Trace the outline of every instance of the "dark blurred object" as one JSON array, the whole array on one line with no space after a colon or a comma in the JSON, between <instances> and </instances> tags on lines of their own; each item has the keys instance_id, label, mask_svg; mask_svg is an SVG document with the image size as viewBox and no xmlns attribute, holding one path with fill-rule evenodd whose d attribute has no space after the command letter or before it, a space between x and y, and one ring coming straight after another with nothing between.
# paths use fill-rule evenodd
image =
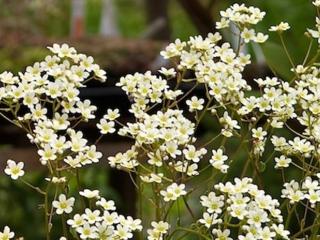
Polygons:
<instances>
[{"instance_id":1,"label":"dark blurred object","mask_svg":"<svg viewBox=\"0 0 320 240\"><path fill-rule=\"evenodd\" d=\"M145 34L144 35L145 38L148 38L160 40L169 40L171 36L171 32L170 28L168 10L168 6L169 0L154 1L146 0L145 0L146 10L148 22L149 25L147 30Z\"/></svg>"},{"instance_id":2,"label":"dark blurred object","mask_svg":"<svg viewBox=\"0 0 320 240\"><path fill-rule=\"evenodd\" d=\"M215 31L215 25L213 20L213 16L211 15L213 6L215 4L211 2L209 6L211 7L209 8L205 7L202 2L198 0L191 0L193 1L187 0L178 0L181 5L185 10L188 14L199 31L201 35L205 36L209 33Z\"/></svg>"}]
</instances>

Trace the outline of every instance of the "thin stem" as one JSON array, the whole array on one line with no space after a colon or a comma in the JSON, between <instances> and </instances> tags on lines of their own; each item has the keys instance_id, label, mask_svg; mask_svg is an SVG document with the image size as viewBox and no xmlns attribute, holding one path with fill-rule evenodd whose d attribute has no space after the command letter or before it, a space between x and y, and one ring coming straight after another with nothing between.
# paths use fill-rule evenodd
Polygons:
<instances>
[{"instance_id":1,"label":"thin stem","mask_svg":"<svg viewBox=\"0 0 320 240\"><path fill-rule=\"evenodd\" d=\"M316 224L309 226L298 232L292 236L292 239L295 239L303 233L307 232L308 231L314 229L312 228L316 228L320 227L320 223L319 223L317 224Z\"/></svg>"},{"instance_id":2,"label":"thin stem","mask_svg":"<svg viewBox=\"0 0 320 240\"><path fill-rule=\"evenodd\" d=\"M296 73L294 69L295 69L295 65L292 58L291 57L287 48L284 41L283 37L281 33L279 33L280 40L284 50L293 69L295 73Z\"/></svg>"},{"instance_id":3,"label":"thin stem","mask_svg":"<svg viewBox=\"0 0 320 240\"><path fill-rule=\"evenodd\" d=\"M199 84L198 81L190 90L179 99L175 101L167 107L170 108L174 106L175 105L176 105L181 101L187 97Z\"/></svg>"},{"instance_id":4,"label":"thin stem","mask_svg":"<svg viewBox=\"0 0 320 240\"><path fill-rule=\"evenodd\" d=\"M183 196L183 201L188 211L189 212L193 219L194 221L196 219L194 213L193 213L191 208L187 202L187 200L185 196Z\"/></svg>"},{"instance_id":5,"label":"thin stem","mask_svg":"<svg viewBox=\"0 0 320 240\"><path fill-rule=\"evenodd\" d=\"M23 179L21 177L21 182L23 183L34 190L43 195L46 195L46 192L42 191L39 187L34 186Z\"/></svg>"},{"instance_id":6,"label":"thin stem","mask_svg":"<svg viewBox=\"0 0 320 240\"><path fill-rule=\"evenodd\" d=\"M78 192L80 192L82 188L81 186L80 175L78 168L77 167L75 171L76 173L76 180L77 184ZM83 209L85 209L86 204L85 203L85 198L81 196L81 201Z\"/></svg>"},{"instance_id":7,"label":"thin stem","mask_svg":"<svg viewBox=\"0 0 320 240\"><path fill-rule=\"evenodd\" d=\"M61 216L61 217L63 232L64 235L67 239L68 237L68 235L66 223L65 218L63 213Z\"/></svg>"},{"instance_id":8,"label":"thin stem","mask_svg":"<svg viewBox=\"0 0 320 240\"><path fill-rule=\"evenodd\" d=\"M204 235L203 234L196 231L188 228L179 227L178 226L168 239L171 239L174 234L179 231L182 231L192 233L192 234L197 235L207 240L211 240L212 239Z\"/></svg>"},{"instance_id":9,"label":"thin stem","mask_svg":"<svg viewBox=\"0 0 320 240\"><path fill-rule=\"evenodd\" d=\"M242 44L241 43L242 38L241 37L241 31L239 31L239 35L238 40L236 53L237 57L240 53L241 47Z\"/></svg>"},{"instance_id":10,"label":"thin stem","mask_svg":"<svg viewBox=\"0 0 320 240\"><path fill-rule=\"evenodd\" d=\"M1 116L8 121L18 127L21 128L21 125L17 123L10 119L2 113L0 111L0 116Z\"/></svg>"},{"instance_id":11,"label":"thin stem","mask_svg":"<svg viewBox=\"0 0 320 240\"><path fill-rule=\"evenodd\" d=\"M312 48L313 40L314 39L311 39L309 45L308 49L306 54L302 65L304 66L306 64L307 60L308 59Z\"/></svg>"}]
</instances>

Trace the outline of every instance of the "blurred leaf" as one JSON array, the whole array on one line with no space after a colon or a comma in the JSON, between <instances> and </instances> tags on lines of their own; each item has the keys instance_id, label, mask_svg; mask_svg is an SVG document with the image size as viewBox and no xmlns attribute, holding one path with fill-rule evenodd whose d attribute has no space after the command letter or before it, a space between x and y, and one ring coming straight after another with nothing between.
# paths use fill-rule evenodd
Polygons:
<instances>
[{"instance_id":1,"label":"blurred leaf","mask_svg":"<svg viewBox=\"0 0 320 240\"><path fill-rule=\"evenodd\" d=\"M269 67L283 78L287 80L291 79L293 75L291 71L290 72L291 67L290 63L281 45L274 42L269 41L262 45L262 49L267 63Z\"/></svg>"},{"instance_id":2,"label":"blurred leaf","mask_svg":"<svg viewBox=\"0 0 320 240\"><path fill-rule=\"evenodd\" d=\"M263 161L259 161L258 166L259 173L260 171L261 173L265 171L266 169L266 165Z\"/></svg>"},{"instance_id":3,"label":"blurred leaf","mask_svg":"<svg viewBox=\"0 0 320 240\"><path fill-rule=\"evenodd\" d=\"M95 34L99 33L100 23L101 16L102 2L101 0L86 0L86 8L85 15L86 29L89 34Z\"/></svg>"}]
</instances>

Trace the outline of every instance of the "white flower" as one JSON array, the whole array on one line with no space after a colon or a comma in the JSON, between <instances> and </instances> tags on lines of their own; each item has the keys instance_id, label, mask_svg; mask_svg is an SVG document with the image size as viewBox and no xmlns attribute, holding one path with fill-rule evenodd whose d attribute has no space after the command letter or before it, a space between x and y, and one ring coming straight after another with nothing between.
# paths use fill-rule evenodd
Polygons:
<instances>
[{"instance_id":1,"label":"white flower","mask_svg":"<svg viewBox=\"0 0 320 240\"><path fill-rule=\"evenodd\" d=\"M48 144L46 145L45 145L43 149L39 149L38 152L38 153L41 157L41 160L47 162L45 161L51 160L55 160L57 158L55 149L54 149Z\"/></svg>"},{"instance_id":2,"label":"white flower","mask_svg":"<svg viewBox=\"0 0 320 240\"><path fill-rule=\"evenodd\" d=\"M229 115L228 112L224 112L223 117L222 116L219 120L221 124L223 124L226 129L232 131L230 130L236 129L240 129L240 127L237 121L232 119Z\"/></svg>"},{"instance_id":3,"label":"white flower","mask_svg":"<svg viewBox=\"0 0 320 240\"><path fill-rule=\"evenodd\" d=\"M244 41L246 43L250 42L250 41L255 39L255 33L254 29L250 29L244 28L244 29L241 33L241 37Z\"/></svg>"},{"instance_id":4,"label":"white flower","mask_svg":"<svg viewBox=\"0 0 320 240\"><path fill-rule=\"evenodd\" d=\"M185 195L188 193L185 190L185 185L183 184L177 185L176 183L172 183L174 184L169 185L166 190L161 190L160 193L164 198L164 201L169 201L176 200L178 198L183 195Z\"/></svg>"},{"instance_id":5,"label":"white flower","mask_svg":"<svg viewBox=\"0 0 320 240\"><path fill-rule=\"evenodd\" d=\"M172 142L167 142L165 146L165 150L169 153L172 158L176 158L176 155L181 155L181 151L178 149L178 145L174 142L170 141Z\"/></svg>"},{"instance_id":6,"label":"white flower","mask_svg":"<svg viewBox=\"0 0 320 240\"><path fill-rule=\"evenodd\" d=\"M275 26L271 26L269 30L270 31L272 31L276 32L274 31L281 32L285 31L289 29L290 29L290 28L289 24L285 22L281 22L281 23Z\"/></svg>"},{"instance_id":7,"label":"white flower","mask_svg":"<svg viewBox=\"0 0 320 240\"><path fill-rule=\"evenodd\" d=\"M89 223L85 223L83 226L79 227L76 229L79 234L80 234L80 238L83 239L96 239L98 236L97 232L97 228L94 226L90 226Z\"/></svg>"},{"instance_id":8,"label":"white flower","mask_svg":"<svg viewBox=\"0 0 320 240\"><path fill-rule=\"evenodd\" d=\"M85 210L84 218L89 222L87 223L93 224L99 221L101 221L102 217L100 216L100 212L101 211L97 210L92 211L91 209L87 208Z\"/></svg>"},{"instance_id":9,"label":"white flower","mask_svg":"<svg viewBox=\"0 0 320 240\"><path fill-rule=\"evenodd\" d=\"M5 173L11 177L11 178L15 180L23 176L25 172L24 173L23 167L24 169L24 164L23 162L19 162L18 164L12 160L9 159L7 162L7 165L4 171Z\"/></svg>"},{"instance_id":10,"label":"white flower","mask_svg":"<svg viewBox=\"0 0 320 240\"><path fill-rule=\"evenodd\" d=\"M203 224L208 228L209 228L213 225L219 223L223 222L222 221L221 219L218 219L218 214L214 213L215 214L210 214L206 212L204 212L203 215L202 219L199 220L199 222Z\"/></svg>"},{"instance_id":11,"label":"white flower","mask_svg":"<svg viewBox=\"0 0 320 240\"><path fill-rule=\"evenodd\" d=\"M97 151L96 152L96 147L95 145L91 145L87 151L86 152L86 158L87 156L89 160L90 159L93 162L97 163L102 156L102 153Z\"/></svg>"},{"instance_id":12,"label":"white flower","mask_svg":"<svg viewBox=\"0 0 320 240\"><path fill-rule=\"evenodd\" d=\"M55 43L52 47L48 47L48 49L52 52L56 54L60 57L72 57L72 55L76 54L76 50L72 47L70 47L66 44L62 44L60 47L60 45Z\"/></svg>"},{"instance_id":13,"label":"white flower","mask_svg":"<svg viewBox=\"0 0 320 240\"><path fill-rule=\"evenodd\" d=\"M312 2L314 6L319 7L320 7L320 0L316 0Z\"/></svg>"},{"instance_id":14,"label":"white flower","mask_svg":"<svg viewBox=\"0 0 320 240\"><path fill-rule=\"evenodd\" d=\"M19 82L19 78L14 76L11 72L8 72L6 71L0 74L0 80L2 83L9 84L13 84L17 82L18 80Z\"/></svg>"},{"instance_id":15,"label":"white flower","mask_svg":"<svg viewBox=\"0 0 320 240\"><path fill-rule=\"evenodd\" d=\"M299 183L293 180L288 183L285 183L284 185L284 189L282 189L282 193L281 197L290 199L290 203L294 203L304 199L306 197L300 189Z\"/></svg>"},{"instance_id":16,"label":"white flower","mask_svg":"<svg viewBox=\"0 0 320 240\"><path fill-rule=\"evenodd\" d=\"M115 123L112 121L107 121L106 119L102 119L101 118L100 123L97 124L98 129L100 129L101 134L103 134L114 133L115 131L115 127L114 129Z\"/></svg>"},{"instance_id":17,"label":"white flower","mask_svg":"<svg viewBox=\"0 0 320 240\"><path fill-rule=\"evenodd\" d=\"M199 100L196 96L193 96L191 99L186 101L186 103L189 107L189 111L192 112L196 110L201 110L203 109L204 99L200 98Z\"/></svg>"},{"instance_id":18,"label":"white flower","mask_svg":"<svg viewBox=\"0 0 320 240\"><path fill-rule=\"evenodd\" d=\"M229 237L230 234L230 230L228 229L226 229L222 231L219 229L214 229L213 228L212 233L217 236L215 239L216 240L231 240L233 239Z\"/></svg>"},{"instance_id":19,"label":"white flower","mask_svg":"<svg viewBox=\"0 0 320 240\"><path fill-rule=\"evenodd\" d=\"M320 201L320 190L314 191L316 190L309 190L307 194L305 195L306 199L308 199L311 204L311 206L315 207L314 206L316 205L314 204Z\"/></svg>"},{"instance_id":20,"label":"white flower","mask_svg":"<svg viewBox=\"0 0 320 240\"><path fill-rule=\"evenodd\" d=\"M229 27L230 21L225 18L221 18L219 22L216 22L216 27L217 29L221 29Z\"/></svg>"},{"instance_id":21,"label":"white flower","mask_svg":"<svg viewBox=\"0 0 320 240\"><path fill-rule=\"evenodd\" d=\"M219 150L212 150L212 156L210 160L209 161L211 165L215 168L219 170L223 173L226 173L229 166L225 164L224 165L225 161L229 158L225 155L223 155L223 150L221 149L217 149Z\"/></svg>"},{"instance_id":22,"label":"white flower","mask_svg":"<svg viewBox=\"0 0 320 240\"><path fill-rule=\"evenodd\" d=\"M273 224L272 227L278 235L279 234L282 238L287 239L289 239L289 237L288 237L290 233L289 231L284 229L284 225L282 224L278 224L280 225Z\"/></svg>"},{"instance_id":23,"label":"white flower","mask_svg":"<svg viewBox=\"0 0 320 240\"><path fill-rule=\"evenodd\" d=\"M186 159L197 163L198 162L199 162L201 157L205 154L206 154L207 150L204 148L201 149L197 151L195 147L196 146L191 145L187 145L187 146L183 151L183 153Z\"/></svg>"},{"instance_id":24,"label":"white flower","mask_svg":"<svg viewBox=\"0 0 320 240\"><path fill-rule=\"evenodd\" d=\"M67 224L71 226L73 227L71 228L76 228L82 226L85 222L85 220L84 215L83 215L78 214L74 215L73 219L71 219L67 220Z\"/></svg>"},{"instance_id":25,"label":"white flower","mask_svg":"<svg viewBox=\"0 0 320 240\"><path fill-rule=\"evenodd\" d=\"M94 190L84 189L84 190L79 192L80 195L85 197L89 199L91 198L95 198L99 199L100 198L99 194L99 190Z\"/></svg>"},{"instance_id":26,"label":"white flower","mask_svg":"<svg viewBox=\"0 0 320 240\"><path fill-rule=\"evenodd\" d=\"M275 168L284 168L289 167L289 165L292 161L291 159L286 157L287 156L281 155L280 157L276 157L275 159L276 163Z\"/></svg>"},{"instance_id":27,"label":"white flower","mask_svg":"<svg viewBox=\"0 0 320 240\"><path fill-rule=\"evenodd\" d=\"M307 29L308 33L312 36L311 37L318 39L318 44L320 41L320 29L315 30L309 29Z\"/></svg>"},{"instance_id":28,"label":"white flower","mask_svg":"<svg viewBox=\"0 0 320 240\"><path fill-rule=\"evenodd\" d=\"M94 64L93 67L93 71L95 75L95 76L99 78L98 80L100 80L100 82L105 82L107 78L106 76L106 72L102 69L100 69L100 67L96 64Z\"/></svg>"},{"instance_id":29,"label":"white flower","mask_svg":"<svg viewBox=\"0 0 320 240\"><path fill-rule=\"evenodd\" d=\"M230 21L234 22L234 25L239 26L243 26L254 25L261 21L263 18L265 14L265 12L260 11L260 9L253 7L247 7L243 4L238 4L236 3L234 4L224 11L220 11L221 18L220 22L217 23L217 27L218 29L228 27Z\"/></svg>"},{"instance_id":30,"label":"white flower","mask_svg":"<svg viewBox=\"0 0 320 240\"><path fill-rule=\"evenodd\" d=\"M263 43L267 40L269 36L262 33L257 33L257 34L254 39L255 42L258 43Z\"/></svg>"},{"instance_id":31,"label":"white flower","mask_svg":"<svg viewBox=\"0 0 320 240\"><path fill-rule=\"evenodd\" d=\"M153 221L151 224L151 225L154 229L154 231L159 232L157 233L165 234L169 228L171 226L166 222L162 221L158 222Z\"/></svg>"},{"instance_id":32,"label":"white flower","mask_svg":"<svg viewBox=\"0 0 320 240\"><path fill-rule=\"evenodd\" d=\"M60 194L58 198L58 201L56 200L52 202L53 207L56 208L56 212L59 216L60 215L64 213L70 213L72 212L75 200L76 199L72 197L68 199L66 197L64 194Z\"/></svg>"},{"instance_id":33,"label":"white flower","mask_svg":"<svg viewBox=\"0 0 320 240\"><path fill-rule=\"evenodd\" d=\"M267 132L265 131L263 131L262 127L260 127L256 129L252 129L252 136L257 139L261 140L265 139L264 138L267 134Z\"/></svg>"},{"instance_id":34,"label":"white flower","mask_svg":"<svg viewBox=\"0 0 320 240\"><path fill-rule=\"evenodd\" d=\"M133 234L128 230L130 230L127 226L123 226L119 224L118 224L116 229L115 231L115 235L119 237L118 238L126 240L127 239L129 239L133 237Z\"/></svg>"},{"instance_id":35,"label":"white flower","mask_svg":"<svg viewBox=\"0 0 320 240\"><path fill-rule=\"evenodd\" d=\"M106 120L113 121L119 117L120 116L119 111L119 109L113 109L115 110L109 109L107 110L107 114L106 114L102 117L106 119Z\"/></svg>"},{"instance_id":36,"label":"white flower","mask_svg":"<svg viewBox=\"0 0 320 240\"><path fill-rule=\"evenodd\" d=\"M7 226L6 225L1 233L0 231L0 240L7 240L11 239L15 236L14 232L11 232L10 228Z\"/></svg>"},{"instance_id":37,"label":"white flower","mask_svg":"<svg viewBox=\"0 0 320 240\"><path fill-rule=\"evenodd\" d=\"M200 197L201 201L201 205L207 208L207 212L210 213L215 213L220 214L224 205L224 197L223 195L219 196L216 196L215 192L211 192L206 196L202 196Z\"/></svg>"},{"instance_id":38,"label":"white flower","mask_svg":"<svg viewBox=\"0 0 320 240\"><path fill-rule=\"evenodd\" d=\"M260 238L260 239L265 240L273 240L276 235L276 233L272 231L271 230L270 228L266 226L266 227L263 228L261 232L259 232Z\"/></svg>"},{"instance_id":39,"label":"white flower","mask_svg":"<svg viewBox=\"0 0 320 240\"><path fill-rule=\"evenodd\" d=\"M162 66L161 70L158 71L167 77L175 77L176 73L175 69L173 68L167 69L163 67Z\"/></svg>"},{"instance_id":40,"label":"white flower","mask_svg":"<svg viewBox=\"0 0 320 240\"><path fill-rule=\"evenodd\" d=\"M112 211L116 210L115 203L114 201L110 200L108 201L104 198L100 198L99 201L96 202L97 207L98 206L100 206L105 210Z\"/></svg>"},{"instance_id":41,"label":"white flower","mask_svg":"<svg viewBox=\"0 0 320 240\"><path fill-rule=\"evenodd\" d=\"M56 184L65 183L67 179L65 178L67 177L59 177L61 178L55 177L51 177L53 178L45 178L45 180L48 180L46 181L54 183Z\"/></svg>"}]
</instances>

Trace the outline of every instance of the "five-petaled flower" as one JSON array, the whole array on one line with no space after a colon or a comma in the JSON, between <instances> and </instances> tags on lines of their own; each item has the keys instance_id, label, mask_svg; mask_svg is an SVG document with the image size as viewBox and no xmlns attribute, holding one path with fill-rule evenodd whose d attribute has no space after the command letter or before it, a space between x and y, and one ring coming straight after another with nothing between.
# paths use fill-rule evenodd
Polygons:
<instances>
[{"instance_id":1,"label":"five-petaled flower","mask_svg":"<svg viewBox=\"0 0 320 240\"><path fill-rule=\"evenodd\" d=\"M56 212L59 216L60 215L64 213L68 213L67 214L72 212L75 201L75 198L71 197L72 198L67 199L65 194L60 194L58 198L58 200L53 201L52 204L53 207L56 208Z\"/></svg>"},{"instance_id":2,"label":"five-petaled flower","mask_svg":"<svg viewBox=\"0 0 320 240\"><path fill-rule=\"evenodd\" d=\"M23 176L25 172L24 173L23 167L24 169L24 163L22 162L17 163L12 160L9 159L7 162L7 166L4 171L5 171L6 174L9 175L12 179L17 180L18 178Z\"/></svg>"}]
</instances>

